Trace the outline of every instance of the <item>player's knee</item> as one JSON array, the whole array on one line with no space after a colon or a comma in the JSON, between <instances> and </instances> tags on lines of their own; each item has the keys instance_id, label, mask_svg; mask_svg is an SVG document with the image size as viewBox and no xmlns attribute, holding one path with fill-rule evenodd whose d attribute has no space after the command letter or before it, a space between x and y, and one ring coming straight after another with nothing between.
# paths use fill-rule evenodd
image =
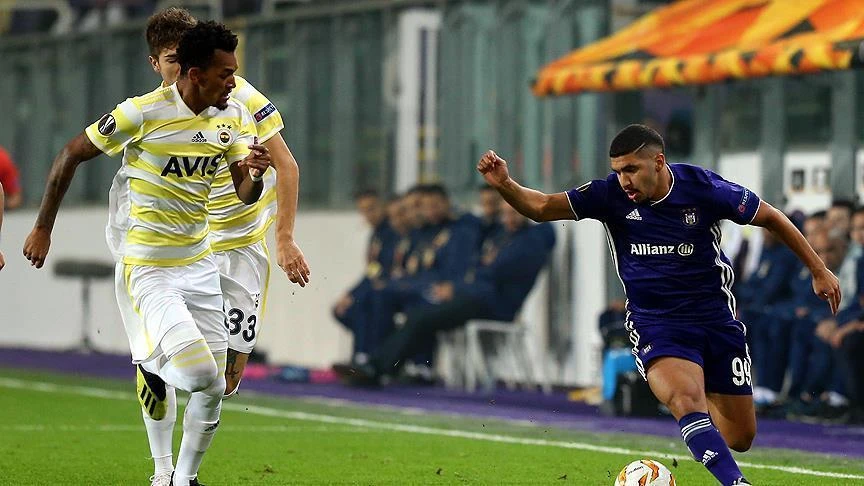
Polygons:
<instances>
[{"instance_id":1,"label":"player's knee","mask_svg":"<svg viewBox=\"0 0 864 486\"><path fill-rule=\"evenodd\" d=\"M733 438L727 442L728 447L737 452L746 452L751 448L754 437L753 435L746 435Z\"/></svg>"},{"instance_id":2,"label":"player's knee","mask_svg":"<svg viewBox=\"0 0 864 486\"><path fill-rule=\"evenodd\" d=\"M729 448L737 452L745 452L749 450L755 437L755 430L747 430L743 431L738 431L732 436L725 439Z\"/></svg>"},{"instance_id":3,"label":"player's knee","mask_svg":"<svg viewBox=\"0 0 864 486\"><path fill-rule=\"evenodd\" d=\"M193 392L201 392L209 389L219 377L218 371L214 363L211 369L198 369L185 375L186 376L188 391Z\"/></svg>"}]
</instances>

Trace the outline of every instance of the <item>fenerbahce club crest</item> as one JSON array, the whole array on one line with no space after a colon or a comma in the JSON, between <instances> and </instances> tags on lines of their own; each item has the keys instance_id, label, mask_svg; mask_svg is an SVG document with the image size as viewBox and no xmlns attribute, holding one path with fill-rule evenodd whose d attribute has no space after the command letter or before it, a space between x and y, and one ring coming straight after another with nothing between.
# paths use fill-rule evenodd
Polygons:
<instances>
[{"instance_id":1,"label":"fenerbahce club crest","mask_svg":"<svg viewBox=\"0 0 864 486\"><path fill-rule=\"evenodd\" d=\"M685 225L692 226L696 225L698 222L698 218L697 211L694 207L689 209L682 210L682 220Z\"/></svg>"},{"instance_id":2,"label":"fenerbahce club crest","mask_svg":"<svg viewBox=\"0 0 864 486\"><path fill-rule=\"evenodd\" d=\"M220 144L228 146L233 140L233 136L231 130L231 125L225 124L217 125L217 138Z\"/></svg>"}]
</instances>

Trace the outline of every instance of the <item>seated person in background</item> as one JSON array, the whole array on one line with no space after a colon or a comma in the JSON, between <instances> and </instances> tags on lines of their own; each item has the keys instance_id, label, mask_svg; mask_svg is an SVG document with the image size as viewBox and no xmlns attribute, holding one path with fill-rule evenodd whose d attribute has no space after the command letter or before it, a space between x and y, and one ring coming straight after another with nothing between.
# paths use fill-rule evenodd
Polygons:
<instances>
[{"instance_id":1,"label":"seated person in background","mask_svg":"<svg viewBox=\"0 0 864 486\"><path fill-rule=\"evenodd\" d=\"M500 211L502 199L499 193L493 188L487 184L483 184L479 190L480 224L480 238L481 246L488 236L494 235L501 227L500 218Z\"/></svg>"},{"instance_id":2,"label":"seated person in background","mask_svg":"<svg viewBox=\"0 0 864 486\"><path fill-rule=\"evenodd\" d=\"M368 313L369 295L373 288L373 283L385 280L391 267L396 238L386 217L384 206L376 191L369 190L358 193L355 197L355 203L358 211L372 229L366 253L366 267L364 275L359 282L336 302L332 310L334 317L354 335L353 354L356 359L362 359L376 343L374 337L369 335L368 322L366 317Z\"/></svg>"},{"instance_id":3,"label":"seated person in background","mask_svg":"<svg viewBox=\"0 0 864 486\"><path fill-rule=\"evenodd\" d=\"M371 294L370 326L375 329L392 331L395 327L394 318L398 312L406 312L413 307L428 305L432 299L433 283L441 281L461 281L476 259L478 251L479 225L471 224L471 220L453 217L448 193L442 185L428 184L420 187L420 204L425 226L415 232L411 250L405 264L405 277L392 279ZM422 366L430 364L436 343L433 339L425 348L418 349L418 355L411 360ZM427 382L431 375L431 369L416 370ZM416 371L412 365L411 371Z\"/></svg>"},{"instance_id":4,"label":"seated person in background","mask_svg":"<svg viewBox=\"0 0 864 486\"><path fill-rule=\"evenodd\" d=\"M487 319L512 321L522 306L555 243L555 233L550 224L535 225L503 201L501 205L503 229L487 240L480 261L459 280L440 280L431 285L431 304L410 309L404 326L385 341L371 356L368 364L336 370L354 384L377 384L383 375L396 372L406 359L436 340L436 333L464 326L470 319Z\"/></svg>"},{"instance_id":5,"label":"seated person in background","mask_svg":"<svg viewBox=\"0 0 864 486\"><path fill-rule=\"evenodd\" d=\"M819 398L829 399L830 392L842 392L843 386L834 368L833 351L828 342L830 336L837 327L833 317L823 309L824 304L809 291L805 296L803 280L799 277L793 282L794 322L789 357L789 370L791 377L791 383L788 395L792 401L788 407L788 417L793 418L801 416L818 414L823 407ZM808 239L814 249L829 269L838 273L847 252L847 241L845 237L831 236L827 230L813 234ZM845 299L844 308L847 302L855 299ZM833 404L837 398L830 398ZM855 295L854 289L849 295Z\"/></svg>"},{"instance_id":6,"label":"seated person in background","mask_svg":"<svg viewBox=\"0 0 864 486\"><path fill-rule=\"evenodd\" d=\"M792 294L791 283L803 268L796 256L788 247L777 240L770 231L763 229L763 246L757 270L742 284L739 293L739 308L742 316L741 320L748 323L748 339L752 348L753 364L756 374L754 390L754 400L757 406L774 403L782 389L786 371L787 355L792 326L789 321L779 318L775 313L775 305L788 300Z\"/></svg>"},{"instance_id":7,"label":"seated person in background","mask_svg":"<svg viewBox=\"0 0 864 486\"><path fill-rule=\"evenodd\" d=\"M624 324L626 316L625 301L618 299L610 302L608 308L599 316L599 328L603 343L603 370L602 397L604 402L609 402L614 399L618 374L628 371L636 371L637 367L632 354L632 348L627 331Z\"/></svg>"}]
</instances>

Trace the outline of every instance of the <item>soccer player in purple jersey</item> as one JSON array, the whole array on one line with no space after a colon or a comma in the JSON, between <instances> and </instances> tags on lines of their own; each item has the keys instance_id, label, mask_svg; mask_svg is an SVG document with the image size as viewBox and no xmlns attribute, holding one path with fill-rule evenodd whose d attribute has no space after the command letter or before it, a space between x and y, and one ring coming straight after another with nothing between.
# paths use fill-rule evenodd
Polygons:
<instances>
[{"instance_id":1,"label":"soccer player in purple jersey","mask_svg":"<svg viewBox=\"0 0 864 486\"><path fill-rule=\"evenodd\" d=\"M711 171L688 164L666 164L663 138L655 131L643 125L630 125L619 132L610 144L611 173L605 180L596 180L562 193L546 194L519 185L509 175L506 162L493 151L485 152L476 169L519 212L535 221L596 219L604 224L612 256L628 299L625 325L630 334L637 365L656 397L671 411L692 454L724 485L748 484L729 450L748 451L757 431L752 391L745 325L736 319L735 299L731 291L734 276L728 258L721 252L719 222L725 219L766 228L795 252L812 274L814 292L836 313L841 297L838 281L792 223L779 211L746 188L725 180Z\"/></svg>"}]
</instances>

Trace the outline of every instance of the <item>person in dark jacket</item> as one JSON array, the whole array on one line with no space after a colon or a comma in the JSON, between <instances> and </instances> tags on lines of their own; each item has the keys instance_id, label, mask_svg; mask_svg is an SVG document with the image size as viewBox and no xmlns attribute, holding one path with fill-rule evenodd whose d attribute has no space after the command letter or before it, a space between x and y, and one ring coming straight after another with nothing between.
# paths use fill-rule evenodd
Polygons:
<instances>
[{"instance_id":1,"label":"person in dark jacket","mask_svg":"<svg viewBox=\"0 0 864 486\"><path fill-rule=\"evenodd\" d=\"M434 342L436 333L464 326L470 319L486 319L513 321L533 286L555 243L555 233L550 224L534 225L508 205L502 203L502 215L503 229L493 238L488 238L478 263L459 280L437 281L431 288L431 305L416 307L408 312L405 325L384 342L371 356L368 364L337 370L353 384L376 384L382 375L396 372L407 357L411 356L430 342Z\"/></svg>"},{"instance_id":2,"label":"person in dark jacket","mask_svg":"<svg viewBox=\"0 0 864 486\"><path fill-rule=\"evenodd\" d=\"M756 377L757 390L761 390L765 402L774 402L782 389L785 375L792 324L790 320L777 318L775 307L783 302L788 302L792 294L791 283L795 280L802 267L796 256L789 248L778 241L770 231L764 230L764 244L757 269L742 286L740 297L740 311L742 315L742 321L748 323L748 334ZM755 393L759 403L759 393Z\"/></svg>"},{"instance_id":3,"label":"person in dark jacket","mask_svg":"<svg viewBox=\"0 0 864 486\"><path fill-rule=\"evenodd\" d=\"M332 310L333 316L354 335L353 352L355 359L362 359L376 346L375 337L370 334L368 318L370 302L369 297L377 282L384 282L388 277L397 243L397 237L388 221L384 206L376 191L362 191L355 196L355 203L358 211L373 230L367 246L365 272L360 281L340 298L335 304ZM398 199L390 205L400 203Z\"/></svg>"}]
</instances>

